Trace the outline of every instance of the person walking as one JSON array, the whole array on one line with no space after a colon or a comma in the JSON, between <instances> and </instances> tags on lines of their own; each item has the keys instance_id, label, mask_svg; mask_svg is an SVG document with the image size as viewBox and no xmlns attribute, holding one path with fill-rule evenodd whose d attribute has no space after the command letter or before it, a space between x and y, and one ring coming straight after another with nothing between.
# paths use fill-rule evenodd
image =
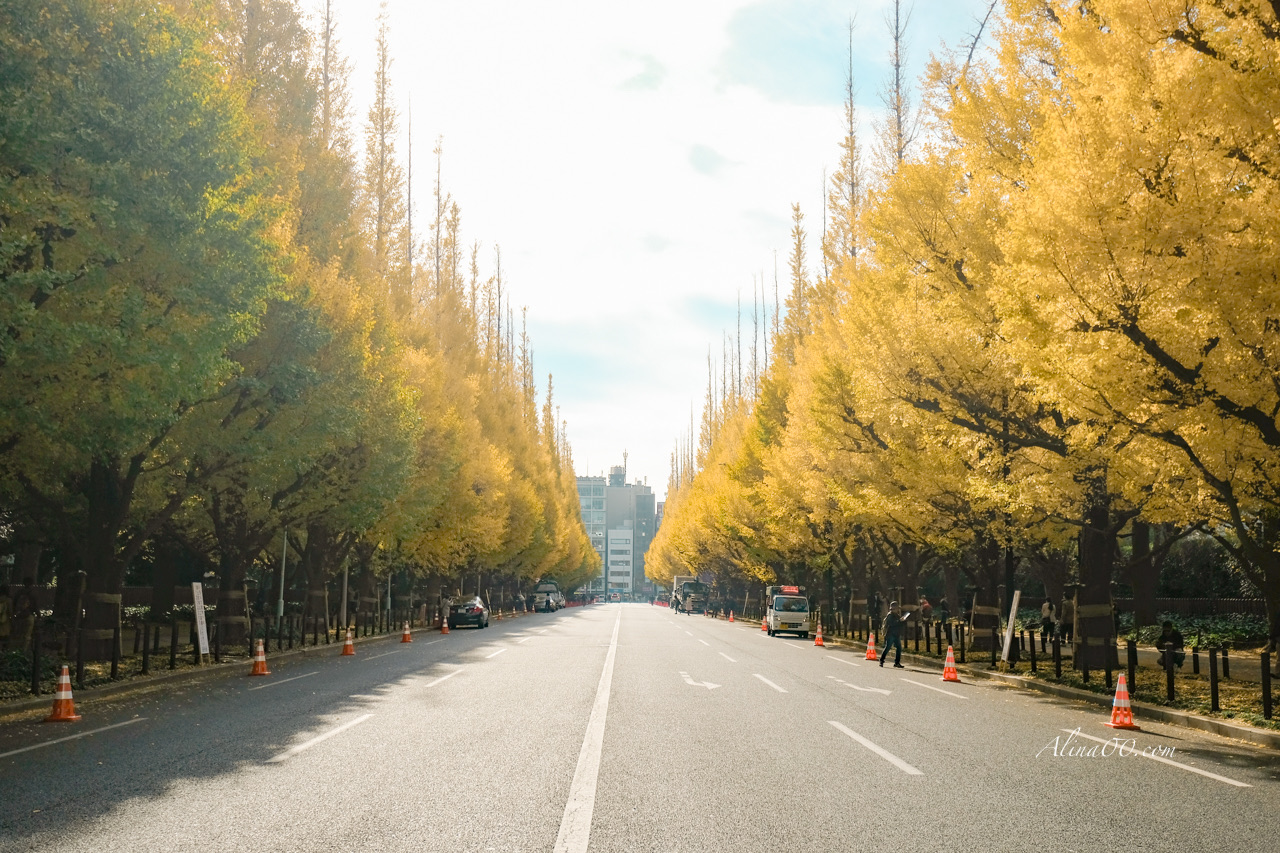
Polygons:
<instances>
[{"instance_id":1,"label":"person walking","mask_svg":"<svg viewBox=\"0 0 1280 853\"><path fill-rule=\"evenodd\" d=\"M1074 601L1064 595L1063 601L1059 610L1059 634L1063 641L1068 644L1072 642L1074 630Z\"/></svg>"},{"instance_id":2,"label":"person walking","mask_svg":"<svg viewBox=\"0 0 1280 853\"><path fill-rule=\"evenodd\" d=\"M1050 598L1046 597L1041 608L1041 641L1042 653L1046 651L1048 639L1051 636L1054 629L1054 607Z\"/></svg>"},{"instance_id":3,"label":"person walking","mask_svg":"<svg viewBox=\"0 0 1280 853\"><path fill-rule=\"evenodd\" d=\"M895 660L893 666L897 668L906 668L900 663L903 641L903 633L906 615L911 611L901 612L898 602L894 601L889 604L889 610L882 625L883 643L879 666L883 667L891 646L895 649Z\"/></svg>"}]
</instances>

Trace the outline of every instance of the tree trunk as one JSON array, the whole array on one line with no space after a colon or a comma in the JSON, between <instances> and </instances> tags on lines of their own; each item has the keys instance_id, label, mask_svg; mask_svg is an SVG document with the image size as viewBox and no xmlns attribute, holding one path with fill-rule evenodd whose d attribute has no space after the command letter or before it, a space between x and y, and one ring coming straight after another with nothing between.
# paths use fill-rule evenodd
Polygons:
<instances>
[{"instance_id":1,"label":"tree trunk","mask_svg":"<svg viewBox=\"0 0 1280 853\"><path fill-rule=\"evenodd\" d=\"M973 651L990 651L992 647L992 629L1000 626L1000 615L998 592L1001 580L1000 548L993 540L983 540L975 550L976 565L972 578L975 584L974 602L971 611L968 648Z\"/></svg>"},{"instance_id":2,"label":"tree trunk","mask_svg":"<svg viewBox=\"0 0 1280 853\"><path fill-rule=\"evenodd\" d=\"M1113 608L1110 586L1113 572L1116 535L1111 526L1110 500L1105 477L1102 473L1090 485L1084 517L1084 524L1079 536L1080 588L1076 597L1076 633L1073 639L1074 667L1080 669L1086 658L1090 669L1103 669L1109 657L1112 668L1118 668L1118 656L1116 652Z\"/></svg>"},{"instance_id":3,"label":"tree trunk","mask_svg":"<svg viewBox=\"0 0 1280 853\"><path fill-rule=\"evenodd\" d=\"M1156 597L1158 577L1158 567L1151 555L1151 528L1146 522L1136 519L1132 523L1132 560L1129 572L1131 585L1133 590L1134 616L1134 628L1158 624L1158 615L1156 605Z\"/></svg>"}]
</instances>

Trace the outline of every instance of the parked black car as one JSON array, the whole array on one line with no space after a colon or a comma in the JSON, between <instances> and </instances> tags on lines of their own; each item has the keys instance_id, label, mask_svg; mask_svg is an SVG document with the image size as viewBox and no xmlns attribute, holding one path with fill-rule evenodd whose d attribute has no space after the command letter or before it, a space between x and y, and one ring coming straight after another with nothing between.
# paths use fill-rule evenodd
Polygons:
<instances>
[{"instance_id":1,"label":"parked black car","mask_svg":"<svg viewBox=\"0 0 1280 853\"><path fill-rule=\"evenodd\" d=\"M448 625L451 630L461 625L472 625L478 628L486 628L489 624L489 610L481 599L476 595L453 600L449 605L448 618Z\"/></svg>"}]
</instances>

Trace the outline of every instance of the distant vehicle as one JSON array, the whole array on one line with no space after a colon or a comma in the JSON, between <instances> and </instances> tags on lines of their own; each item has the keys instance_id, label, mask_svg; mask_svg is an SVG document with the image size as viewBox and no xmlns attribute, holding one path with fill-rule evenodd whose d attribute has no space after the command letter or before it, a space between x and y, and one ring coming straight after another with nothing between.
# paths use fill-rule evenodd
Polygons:
<instances>
[{"instance_id":1,"label":"distant vehicle","mask_svg":"<svg viewBox=\"0 0 1280 853\"><path fill-rule=\"evenodd\" d=\"M452 601L449 606L448 625L451 630L462 625L472 625L477 628L486 628L489 624L489 610L482 600L477 596L469 596Z\"/></svg>"},{"instance_id":2,"label":"distant vehicle","mask_svg":"<svg viewBox=\"0 0 1280 853\"><path fill-rule=\"evenodd\" d=\"M536 586L533 601L533 607L534 611L553 612L565 606L565 600L556 582L552 581L542 581Z\"/></svg>"},{"instance_id":3,"label":"distant vehicle","mask_svg":"<svg viewBox=\"0 0 1280 853\"><path fill-rule=\"evenodd\" d=\"M809 604L804 588L797 586L784 585L766 587L766 626L769 637L785 633L793 633L802 638L808 638L810 630Z\"/></svg>"},{"instance_id":4,"label":"distant vehicle","mask_svg":"<svg viewBox=\"0 0 1280 853\"><path fill-rule=\"evenodd\" d=\"M694 576L676 576L673 580L673 588L671 602L671 606L679 612L704 614L706 611L709 591L707 584L701 582Z\"/></svg>"},{"instance_id":5,"label":"distant vehicle","mask_svg":"<svg viewBox=\"0 0 1280 853\"><path fill-rule=\"evenodd\" d=\"M621 594L616 592L610 594L610 602L621 602Z\"/></svg>"}]
</instances>

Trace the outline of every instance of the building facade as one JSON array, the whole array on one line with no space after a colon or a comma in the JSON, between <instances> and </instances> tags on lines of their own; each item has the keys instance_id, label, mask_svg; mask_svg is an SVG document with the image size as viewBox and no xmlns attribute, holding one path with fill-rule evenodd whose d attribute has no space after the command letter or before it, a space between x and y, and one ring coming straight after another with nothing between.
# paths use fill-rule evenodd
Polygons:
<instances>
[{"instance_id":1,"label":"building facade","mask_svg":"<svg viewBox=\"0 0 1280 853\"><path fill-rule=\"evenodd\" d=\"M629 597L651 597L656 589L644 574L644 556L657 528L655 496L648 485L641 482L627 484L625 466L613 466L607 478L583 476L577 478L582 517L593 546L601 557L602 574L586 588L593 594L618 592Z\"/></svg>"},{"instance_id":2,"label":"building facade","mask_svg":"<svg viewBox=\"0 0 1280 853\"><path fill-rule=\"evenodd\" d=\"M581 514L591 545L600 557L602 566L607 565L606 556L606 518L605 497L606 481L605 477L578 476L577 482ZM607 569L586 587L586 593L599 595L605 593L606 587L604 580Z\"/></svg>"}]
</instances>

